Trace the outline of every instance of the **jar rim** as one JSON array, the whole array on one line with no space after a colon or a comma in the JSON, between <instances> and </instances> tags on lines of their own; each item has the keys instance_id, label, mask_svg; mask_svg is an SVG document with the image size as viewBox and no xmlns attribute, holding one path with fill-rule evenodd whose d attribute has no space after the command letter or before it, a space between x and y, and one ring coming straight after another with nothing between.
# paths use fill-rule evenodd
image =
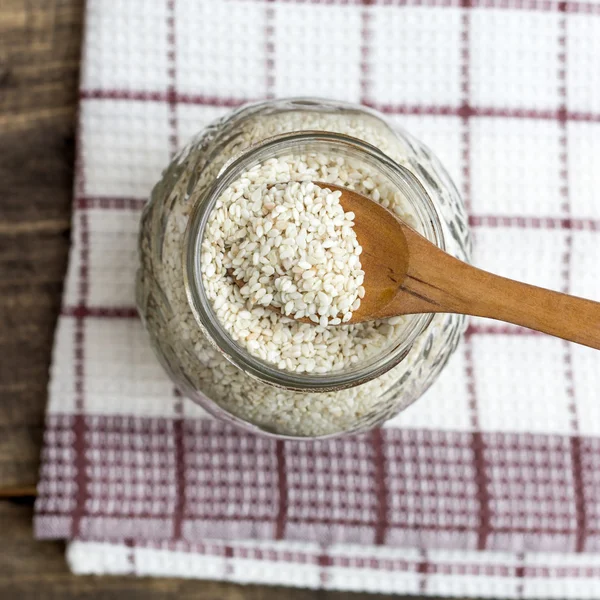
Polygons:
<instances>
[{"instance_id":1,"label":"jar rim","mask_svg":"<svg viewBox=\"0 0 600 600\"><path fill-rule=\"evenodd\" d=\"M189 305L197 324L215 349L227 360L247 375L264 383L291 390L306 392L331 392L363 384L382 375L401 362L407 355L416 340L429 326L433 319L433 314L410 315L413 320L407 325L405 335L374 361L352 371L332 371L326 374L296 373L279 369L274 365L252 355L233 340L221 324L205 292L201 271L201 246L208 221L217 200L228 186L243 172L277 152L296 150L306 144L326 144L371 160L381 169L417 210L426 237L441 248L445 249L443 230L438 213L432 200L423 186L411 172L371 144L344 134L311 130L305 130L270 137L246 149L225 163L202 201L195 202L186 229L182 252L184 285Z\"/></svg>"}]
</instances>

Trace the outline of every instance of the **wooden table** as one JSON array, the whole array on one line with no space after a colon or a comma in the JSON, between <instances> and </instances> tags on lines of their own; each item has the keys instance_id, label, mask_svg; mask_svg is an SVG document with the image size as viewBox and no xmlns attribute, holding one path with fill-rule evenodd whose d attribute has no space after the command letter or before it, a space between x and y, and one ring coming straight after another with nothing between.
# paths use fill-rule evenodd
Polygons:
<instances>
[{"instance_id":1,"label":"wooden table","mask_svg":"<svg viewBox=\"0 0 600 600\"><path fill-rule=\"evenodd\" d=\"M236 585L216 582L110 577L75 577L68 572L64 557L64 542L35 542L32 532L32 517L53 333L58 313L69 248L71 191L73 175L74 132L83 8L83 0L0 0L0 536L0 598L37 599L171 599L224 600L251 599L330 600L343 598L364 599L371 595Z\"/></svg>"}]
</instances>

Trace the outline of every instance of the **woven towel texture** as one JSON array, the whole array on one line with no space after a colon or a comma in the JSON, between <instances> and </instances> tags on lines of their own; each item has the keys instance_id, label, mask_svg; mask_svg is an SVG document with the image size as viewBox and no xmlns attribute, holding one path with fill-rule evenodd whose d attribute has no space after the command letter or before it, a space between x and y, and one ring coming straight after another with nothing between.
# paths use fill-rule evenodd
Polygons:
<instances>
[{"instance_id":1,"label":"woven towel texture","mask_svg":"<svg viewBox=\"0 0 600 600\"><path fill-rule=\"evenodd\" d=\"M492 320L472 320L464 341L439 380L425 396L381 430L344 440L302 444L259 439L208 418L199 407L178 395L156 361L133 305L139 213L161 171L187 139L214 119L248 100L295 95L332 97L374 106L428 144L445 164L468 204L478 266L538 285L600 300L600 200L600 3L541 0L266 1L256 0L152 0L141 5L134 0L87 0L71 257L55 344L36 523L38 537L69 539L68 557L74 572L193 577L338 589L498 597L597 598L600 577L600 353Z\"/></svg>"}]
</instances>

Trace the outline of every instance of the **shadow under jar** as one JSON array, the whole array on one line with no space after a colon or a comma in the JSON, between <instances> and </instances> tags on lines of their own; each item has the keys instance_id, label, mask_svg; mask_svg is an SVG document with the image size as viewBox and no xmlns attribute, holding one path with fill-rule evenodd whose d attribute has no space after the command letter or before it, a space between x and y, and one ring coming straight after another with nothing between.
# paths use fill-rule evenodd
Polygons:
<instances>
[{"instance_id":1,"label":"shadow under jar","mask_svg":"<svg viewBox=\"0 0 600 600\"><path fill-rule=\"evenodd\" d=\"M392 127L380 114L366 108L338 102L313 99L285 99L247 105L208 126L173 160L154 189L142 216L140 238L140 265L137 282L137 306L159 359L180 391L214 415L258 433L288 438L315 438L360 432L380 424L411 404L431 385L458 344L466 320L458 314L414 315L364 324L329 327L330 346L346 350L328 371L282 368L281 355L274 361L256 355L231 327L231 321L258 309L228 301L235 295L235 284L218 258L208 270L212 279L207 286L207 261L201 261L213 212L224 192L247 173L274 159L303 167L276 174L276 181L318 181L352 188L382 203L441 248L464 261L470 259L470 239L463 202L446 172L429 150L407 133ZM322 334L313 325L283 320L284 334L310 357ZM331 343L331 336L339 336L341 344ZM216 244L216 255L228 251Z\"/></svg>"}]
</instances>

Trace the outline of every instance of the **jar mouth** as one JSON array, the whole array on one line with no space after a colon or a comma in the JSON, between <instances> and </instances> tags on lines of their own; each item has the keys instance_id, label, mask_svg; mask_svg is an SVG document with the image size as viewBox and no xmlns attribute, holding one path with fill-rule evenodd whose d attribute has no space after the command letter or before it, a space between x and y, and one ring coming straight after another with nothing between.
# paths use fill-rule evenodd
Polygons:
<instances>
[{"instance_id":1,"label":"jar mouth","mask_svg":"<svg viewBox=\"0 0 600 600\"><path fill-rule=\"evenodd\" d=\"M389 179L410 205L425 237L441 248L445 249L441 223L432 200L416 177L377 148L361 140L342 134L319 131L304 131L284 134L269 138L247 149L227 162L220 171L207 195L193 206L185 234L182 257L184 281L187 298L196 322L209 341L228 361L251 377L275 386L298 391L326 392L339 390L362 384L380 376L401 362L407 355L416 339L431 323L434 314L409 315L402 337L371 359L367 359L357 367L323 374L297 373L279 369L274 365L252 355L229 336L219 320L206 293L201 272L201 247L208 220L219 197L241 174L259 163L284 153L299 152L336 152L341 155L366 161Z\"/></svg>"}]
</instances>

